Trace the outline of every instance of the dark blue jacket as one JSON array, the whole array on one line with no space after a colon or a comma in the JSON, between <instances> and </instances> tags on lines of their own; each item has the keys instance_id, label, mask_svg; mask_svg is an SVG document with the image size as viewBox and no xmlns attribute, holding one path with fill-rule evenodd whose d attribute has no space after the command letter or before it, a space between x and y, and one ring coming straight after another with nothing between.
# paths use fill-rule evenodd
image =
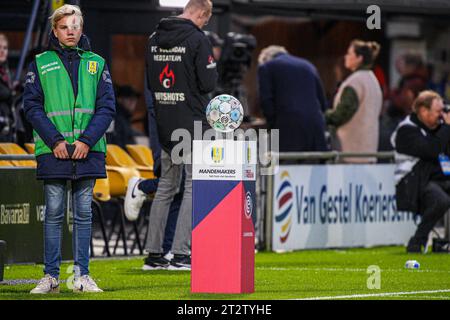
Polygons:
<instances>
[{"instance_id":1,"label":"dark blue jacket","mask_svg":"<svg viewBox=\"0 0 450 320\"><path fill-rule=\"evenodd\" d=\"M85 160L58 159L52 154L44 154L37 157L37 179L69 179L74 180L82 178L106 178L105 163L105 156L102 152L89 152ZM29 65L24 94L24 110L27 119L49 148L53 149L56 142L64 139L46 115L44 108L44 96L36 66L36 62L34 61ZM78 140L85 143L91 147L104 135L115 114L115 98L111 78L106 63L97 88L96 106L95 113L83 134ZM72 49L62 49L52 31L50 37L49 49L57 52L71 78L75 96L78 91L78 72L80 57L77 51ZM90 45L87 37L83 34L77 47L90 52Z\"/></svg>"},{"instance_id":2,"label":"dark blue jacket","mask_svg":"<svg viewBox=\"0 0 450 320\"><path fill-rule=\"evenodd\" d=\"M326 150L324 112L326 108L326 102L320 78L315 67L309 61L287 54L282 53L260 66L258 70L260 103L264 114L271 129L280 129L280 151L322 151Z\"/></svg>"}]
</instances>

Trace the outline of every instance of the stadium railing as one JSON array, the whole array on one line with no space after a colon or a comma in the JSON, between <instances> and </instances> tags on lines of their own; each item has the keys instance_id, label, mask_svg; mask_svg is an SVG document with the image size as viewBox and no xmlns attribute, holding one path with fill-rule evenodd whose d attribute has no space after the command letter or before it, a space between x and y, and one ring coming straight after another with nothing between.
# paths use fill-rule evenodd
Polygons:
<instances>
[{"instance_id":1,"label":"stadium railing","mask_svg":"<svg viewBox=\"0 0 450 320\"><path fill-rule=\"evenodd\" d=\"M28 153L18 145L14 143L0 143L0 154L8 154L13 155L20 154L25 155ZM16 160L12 160L11 162L14 166L19 167L36 167L36 162L33 160L22 160L18 161Z\"/></svg>"},{"instance_id":2,"label":"stadium railing","mask_svg":"<svg viewBox=\"0 0 450 320\"><path fill-rule=\"evenodd\" d=\"M263 163L269 163L269 166L264 166L265 169L270 171L274 163L282 163L286 161L290 163L298 161L300 165L304 161L323 161L320 163L335 164L342 163L341 160L347 158L362 158L373 157L388 163L392 163L394 159L394 152L358 153L346 153L333 151L327 152L292 152L270 153L265 154ZM273 191L274 175L259 175L259 182L257 188L257 197L258 213L256 221L256 225L257 245L258 249L263 249L270 250L272 226ZM18 160L34 160L34 155L4 155L0 154L0 162L4 162ZM445 225L446 229L446 237L450 237L449 232L450 226L449 217L447 217Z\"/></svg>"}]
</instances>

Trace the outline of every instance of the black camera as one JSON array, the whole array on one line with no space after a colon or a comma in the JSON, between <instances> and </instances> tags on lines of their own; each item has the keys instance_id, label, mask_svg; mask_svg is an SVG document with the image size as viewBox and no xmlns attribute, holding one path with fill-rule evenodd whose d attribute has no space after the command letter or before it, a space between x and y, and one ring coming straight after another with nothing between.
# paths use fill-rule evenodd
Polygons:
<instances>
[{"instance_id":1,"label":"black camera","mask_svg":"<svg viewBox=\"0 0 450 320\"><path fill-rule=\"evenodd\" d=\"M219 63L220 69L221 81L224 86L229 85L233 80L242 79L246 69L250 66L252 58L252 53L256 46L256 39L254 36L247 34L242 34L231 32L227 34L227 35L224 41L221 58Z\"/></svg>"},{"instance_id":2,"label":"black camera","mask_svg":"<svg viewBox=\"0 0 450 320\"><path fill-rule=\"evenodd\" d=\"M222 56L222 61L225 62L237 63L241 63L245 65L250 66L251 60L251 55L252 51L256 48L256 40L254 36L249 34L242 34L231 32L227 34L225 39L224 44Z\"/></svg>"},{"instance_id":3,"label":"black camera","mask_svg":"<svg viewBox=\"0 0 450 320\"><path fill-rule=\"evenodd\" d=\"M444 105L444 107L443 112L448 113L450 112L450 105L448 104Z\"/></svg>"}]
</instances>

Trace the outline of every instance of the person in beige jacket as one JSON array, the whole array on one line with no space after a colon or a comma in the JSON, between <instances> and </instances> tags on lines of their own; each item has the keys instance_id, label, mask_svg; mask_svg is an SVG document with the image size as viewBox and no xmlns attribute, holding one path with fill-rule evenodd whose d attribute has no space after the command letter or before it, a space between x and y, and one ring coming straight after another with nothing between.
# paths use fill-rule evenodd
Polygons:
<instances>
[{"instance_id":1,"label":"person in beige jacket","mask_svg":"<svg viewBox=\"0 0 450 320\"><path fill-rule=\"evenodd\" d=\"M380 49L379 43L373 42L366 42L359 40L353 40L348 48L345 58L345 67L352 71L349 77L341 84L335 97L332 110L328 110L325 116L327 125L330 127L332 135L332 148L339 151L346 152L376 152L378 147L379 117L382 105L382 90L374 74L371 69ZM369 163L376 162L376 158L371 157L369 158L345 158L344 162L361 163Z\"/></svg>"}]
</instances>

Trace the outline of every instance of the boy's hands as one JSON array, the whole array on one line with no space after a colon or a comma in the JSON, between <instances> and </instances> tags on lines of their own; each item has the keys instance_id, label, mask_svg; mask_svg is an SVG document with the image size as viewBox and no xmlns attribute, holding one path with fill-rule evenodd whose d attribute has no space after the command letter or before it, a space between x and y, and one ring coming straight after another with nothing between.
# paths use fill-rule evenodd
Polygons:
<instances>
[{"instance_id":1,"label":"boy's hands","mask_svg":"<svg viewBox=\"0 0 450 320\"><path fill-rule=\"evenodd\" d=\"M73 159L77 160L86 158L89 151L89 146L86 144L80 141L76 141L71 145L75 146L75 149L71 158L68 152L66 145L68 144L67 142L63 140L56 143L55 148L54 146L53 152L54 156L59 159Z\"/></svg>"},{"instance_id":2,"label":"boy's hands","mask_svg":"<svg viewBox=\"0 0 450 320\"><path fill-rule=\"evenodd\" d=\"M78 140L73 143L74 147L75 145L75 150L73 154L72 159L78 160L79 159L84 159L86 158L89 151L89 146L86 144Z\"/></svg>"},{"instance_id":3,"label":"boy's hands","mask_svg":"<svg viewBox=\"0 0 450 320\"><path fill-rule=\"evenodd\" d=\"M65 140L61 140L56 143L53 149L53 153L56 158L61 159L69 159L69 155L67 151L66 146L67 142Z\"/></svg>"}]
</instances>

